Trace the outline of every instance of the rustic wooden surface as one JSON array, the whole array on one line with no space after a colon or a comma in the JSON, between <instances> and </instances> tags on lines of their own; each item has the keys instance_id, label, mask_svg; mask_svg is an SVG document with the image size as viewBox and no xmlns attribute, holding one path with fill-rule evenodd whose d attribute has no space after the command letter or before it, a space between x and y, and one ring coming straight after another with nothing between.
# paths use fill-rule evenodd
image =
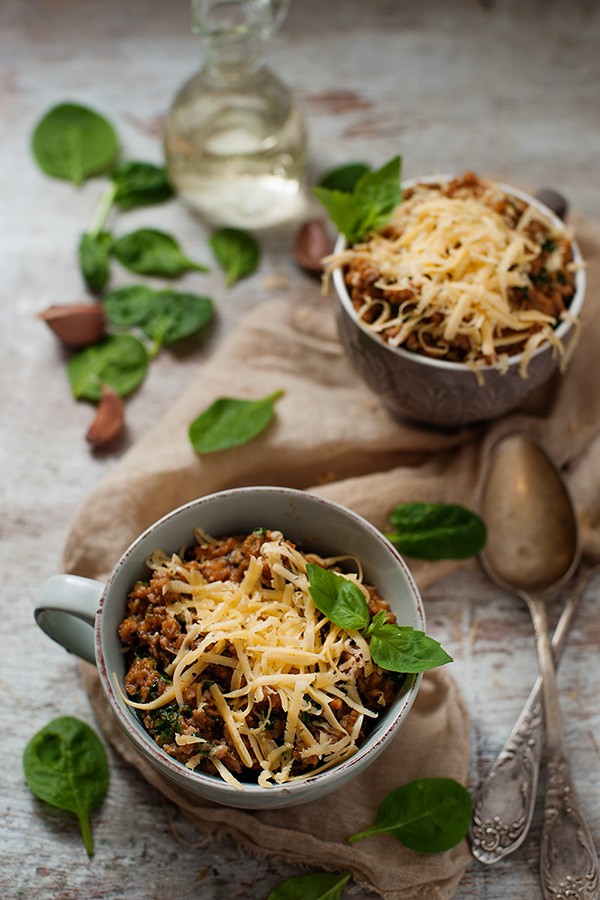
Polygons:
<instances>
[{"instance_id":1,"label":"rustic wooden surface","mask_svg":"<svg viewBox=\"0 0 600 900\"><path fill-rule=\"evenodd\" d=\"M31 613L42 581L59 569L61 549L73 516L88 492L179 391L248 307L293 283L312 293L319 288L292 265L289 229L263 236L265 258L259 274L225 294L218 276L188 276L185 284L215 296L220 321L209 338L183 353L160 355L142 389L128 404L128 436L117 453L91 455L83 437L91 416L89 406L71 400L64 371L64 355L35 314L52 303L76 301L84 296L74 257L79 234L88 224L103 186L94 180L80 190L42 175L31 160L28 137L37 118L55 103L71 98L98 108L116 122L127 157L161 160L160 121L175 90L199 65L202 47L189 31L188 3L153 0L3 0L0 54L2 229L1 429L2 553L0 847L0 897L30 900L201 898L264 898L279 881L298 872L282 862L257 860L229 841L208 840L194 847L175 839L183 824L170 806L112 753L109 797L93 820L97 856L87 861L75 822L34 800L24 783L19 762L26 739L53 717L69 713L93 721L74 661L36 630ZM456 0L410 4L395 0L294 0L289 17L271 47L270 63L295 90L308 118L313 172L357 158L380 164L399 151L405 156L405 175L469 168L533 187L557 186L583 214L598 215L600 10L595 0ZM429 625L456 657L454 670L472 714L472 787L484 774L513 724L537 671L530 626L524 605L490 586L476 566L426 591ZM600 658L587 630L599 617L600 577L591 582L559 676L573 769L596 842L600 843L600 714L597 698ZM539 809L529 841L509 860L489 870L472 862L456 894L460 900L518 900L541 897L538 872ZM177 233L188 252L209 260L203 227L178 203L129 214L130 225L152 224ZM347 896L368 898L354 887Z\"/></svg>"}]
</instances>

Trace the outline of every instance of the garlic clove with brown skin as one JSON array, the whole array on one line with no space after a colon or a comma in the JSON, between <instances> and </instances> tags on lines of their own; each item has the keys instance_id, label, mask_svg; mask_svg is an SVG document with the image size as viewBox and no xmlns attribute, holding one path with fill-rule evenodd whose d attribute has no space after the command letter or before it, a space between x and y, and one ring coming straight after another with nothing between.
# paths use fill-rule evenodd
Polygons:
<instances>
[{"instance_id":1,"label":"garlic clove with brown skin","mask_svg":"<svg viewBox=\"0 0 600 900\"><path fill-rule=\"evenodd\" d=\"M121 397L111 388L105 384L102 388L101 400L98 406L96 415L87 432L86 439L93 448L103 448L117 439L122 433L125 426L124 403Z\"/></svg>"},{"instance_id":2,"label":"garlic clove with brown skin","mask_svg":"<svg viewBox=\"0 0 600 900\"><path fill-rule=\"evenodd\" d=\"M97 342L105 333L105 314L101 303L76 303L65 305L53 305L38 315L43 319L65 346L72 349L82 348Z\"/></svg>"},{"instance_id":3,"label":"garlic clove with brown skin","mask_svg":"<svg viewBox=\"0 0 600 900\"><path fill-rule=\"evenodd\" d=\"M306 271L313 274L320 274L322 270L322 259L332 251L332 242L323 219L314 219L306 222L300 227L295 236L294 245L294 257L297 264Z\"/></svg>"}]
</instances>

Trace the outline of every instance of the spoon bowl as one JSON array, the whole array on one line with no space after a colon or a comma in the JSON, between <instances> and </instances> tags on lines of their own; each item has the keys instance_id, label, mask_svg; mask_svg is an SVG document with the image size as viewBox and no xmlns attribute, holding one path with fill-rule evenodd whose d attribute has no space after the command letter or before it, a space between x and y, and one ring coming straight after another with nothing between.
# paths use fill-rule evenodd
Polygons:
<instances>
[{"instance_id":1,"label":"spoon bowl","mask_svg":"<svg viewBox=\"0 0 600 900\"><path fill-rule=\"evenodd\" d=\"M555 668L546 615L546 603L551 594L567 581L579 564L581 552L576 515L570 496L559 472L541 447L521 435L515 434L502 439L492 451L481 499L481 513L488 531L487 544L480 561L490 578L502 588L519 596L527 603L533 623L542 685L548 773L546 791L540 862L543 897L547 900L566 895L587 900L598 896L599 886L598 860L593 840L577 798L564 745L564 731L558 697Z\"/></svg>"},{"instance_id":2,"label":"spoon bowl","mask_svg":"<svg viewBox=\"0 0 600 900\"><path fill-rule=\"evenodd\" d=\"M481 555L481 561L489 576L504 588L514 592L553 592L571 576L581 557L577 522L572 502L563 481L551 460L539 446L521 435L515 434L503 439L493 451L482 496L481 509L488 531L487 545Z\"/></svg>"}]
</instances>

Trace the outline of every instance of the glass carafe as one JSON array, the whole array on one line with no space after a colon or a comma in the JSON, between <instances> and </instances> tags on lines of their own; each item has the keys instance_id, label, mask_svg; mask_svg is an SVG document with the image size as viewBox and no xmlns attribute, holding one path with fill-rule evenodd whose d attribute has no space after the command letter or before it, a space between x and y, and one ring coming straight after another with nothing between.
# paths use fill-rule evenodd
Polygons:
<instances>
[{"instance_id":1,"label":"glass carafe","mask_svg":"<svg viewBox=\"0 0 600 900\"><path fill-rule=\"evenodd\" d=\"M184 84L175 97L165 125L165 153L169 177L182 199L210 223L252 229L272 226L299 216L304 206L303 183L307 160L306 137L303 119L290 91L265 64L266 43L286 14L289 0L192 0L193 30L205 39L204 63L200 71Z\"/></svg>"}]
</instances>

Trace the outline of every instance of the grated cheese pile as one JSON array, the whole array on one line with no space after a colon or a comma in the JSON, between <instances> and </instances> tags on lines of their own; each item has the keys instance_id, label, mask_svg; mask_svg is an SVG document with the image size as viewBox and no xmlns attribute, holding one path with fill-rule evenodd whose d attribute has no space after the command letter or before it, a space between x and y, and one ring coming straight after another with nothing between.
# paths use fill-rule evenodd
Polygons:
<instances>
[{"instance_id":1,"label":"grated cheese pile","mask_svg":"<svg viewBox=\"0 0 600 900\"><path fill-rule=\"evenodd\" d=\"M242 581L209 581L177 555L167 556L157 550L148 562L149 568L166 572L170 576L162 591L168 596L168 610L173 616L185 619L185 639L166 671L173 683L157 698L146 703L126 702L138 710L152 710L174 701L183 706L183 690L196 683L200 686L202 673L211 663L231 668L230 690L223 691L215 682L208 688L241 762L248 767L259 764L258 784L266 787L304 777L291 774L295 755L310 764L310 775L349 758L355 752L365 718L376 718L378 714L364 706L356 685L357 673L369 675L373 670L368 644L358 632L348 632L335 626L317 610L309 593L306 563L312 561L329 568L341 560L302 554L278 532L270 532L269 539L260 546L261 557L249 556L249 564ZM277 693L286 720L283 741L275 741L266 733L270 710L253 726L247 723L255 705ZM177 734L178 745L196 744L198 750L185 764L193 770L206 755L207 741L199 734ZM340 700L358 714L348 731L332 713L331 702ZM244 787L218 757L208 754L223 780L239 788ZM303 722L303 714L321 718L317 736ZM347 574L368 598L359 574ZM201 531L198 540L212 540Z\"/></svg>"},{"instance_id":2,"label":"grated cheese pile","mask_svg":"<svg viewBox=\"0 0 600 900\"><path fill-rule=\"evenodd\" d=\"M471 196L464 189L449 197L440 186L419 185L397 207L389 224L366 240L326 259L327 272L338 266L350 266L346 276L347 286L358 288L353 297L358 317L375 333L392 346L401 347L413 334L423 354L445 359L454 341L469 348L463 361L476 371L491 363L504 372L516 343L522 342L520 372L525 377L530 358L538 346L547 340L562 357L565 351L554 331L558 318L537 308L515 308L510 297L511 289L532 289L531 266L542 250L532 234L548 236L555 230L535 206L525 206L513 227L496 209L500 192L491 185L481 192L482 182L476 182L480 194ZM557 269L563 264L560 249L547 262L548 269ZM366 284L386 293L383 297L370 290L361 291L361 272L366 271Z\"/></svg>"}]
</instances>

